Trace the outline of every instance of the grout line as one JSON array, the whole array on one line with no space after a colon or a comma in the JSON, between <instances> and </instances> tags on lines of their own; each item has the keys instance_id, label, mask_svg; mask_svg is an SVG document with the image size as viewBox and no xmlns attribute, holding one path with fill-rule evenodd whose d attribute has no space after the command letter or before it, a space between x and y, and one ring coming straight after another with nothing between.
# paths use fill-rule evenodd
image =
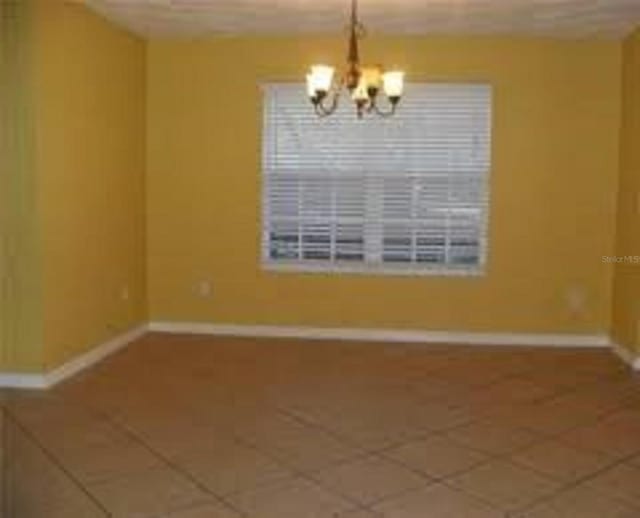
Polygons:
<instances>
[{"instance_id":1,"label":"grout line","mask_svg":"<svg viewBox=\"0 0 640 518\"><path fill-rule=\"evenodd\" d=\"M86 405L85 403L76 401L75 404L96 417L108 423L113 429L118 430L152 454L168 467L182 476L191 482L202 491L212 496L220 503L224 506L244 516L247 516L241 510L237 509L223 498L212 491L209 488L169 459L157 451L129 427L125 424L118 421L104 411ZM89 488L86 488L80 481L76 481L78 485L83 488L84 492L91 494ZM48 452L51 458L55 458L54 454ZM56 464L63 465L56 459ZM48 451L42 446L40 447L45 451ZM152 470L158 468L148 468ZM103 480L101 483L107 482ZM204 505L200 502L199 505Z\"/></svg>"},{"instance_id":2,"label":"grout line","mask_svg":"<svg viewBox=\"0 0 640 518\"><path fill-rule=\"evenodd\" d=\"M563 485L551 493L534 501L526 506L518 509L513 512L522 512L531 508L538 504L551 499L560 494L576 487L586 482L595 478L601 474L621 464L626 464L628 460L637 456L637 452L614 461L610 464L606 465L596 471L578 478ZM612 499L627 503L626 500L619 498L612 494L606 493ZM599 494L603 494L603 492L596 489Z\"/></svg>"},{"instance_id":3,"label":"grout line","mask_svg":"<svg viewBox=\"0 0 640 518\"><path fill-rule=\"evenodd\" d=\"M320 431L332 437L344 445L362 452L359 456L349 457L332 463L321 469L326 469L359 459L370 457L382 458L411 470L433 483L442 483L460 492L472 495L476 500L486 501L474 494L468 493L449 482L461 474L493 460L508 460L519 451L529 448L536 443L559 438L579 428L592 426L631 404L621 403L584 423L571 426L566 429L549 434L523 426L512 426L508 423L503 423L506 428L529 430L535 433L538 438L507 453L495 454L480 450L487 458L459 472L441 478L437 478L405 465L401 462L385 456L384 452L396 447L433 436L452 438L448 436L451 431L481 422L489 422L492 417L491 411L474 414L469 420L451 427L436 430L420 427L414 427L424 435L401 438L398 442L379 448L363 448L358 442L310 417L303 411L292 410L269 402L267 406L276 413L289 418L309 429ZM116 428L121 430L172 469L184 476L230 509L238 511L234 506L225 501L225 497L245 491L253 491L253 487L220 496L210 490L195 477L189 473L185 473L181 467L157 451L142 438L126 422L117 420L100 408L92 413L103 416ZM298 469L284 462L270 450L236 435L232 435L234 441L256 451L288 469L294 476L310 481L331 493L351 502L359 509L372 511L371 507L383 501L397 497L404 492L364 505L325 486L312 476L317 470ZM586 388L594 388L609 381L615 381L619 374L599 374L572 387L552 387L548 396L532 401L512 401L513 407L543 404L573 394L578 394ZM471 392L482 391L510 379L522 379L537 387L546 388L545 384L537 383L527 378L527 374L535 372L534 368L527 368L523 366L486 383L463 386ZM424 403L439 401L437 396L421 398L416 387L420 383L416 377L400 386L407 391L407 395ZM593 476L637 456L637 452L606 465ZM452 367L444 364L428 372L428 376L446 372ZM444 383L455 385L464 385L461 381L452 381L436 375L435 378ZM446 406L463 409L467 405L457 401L447 402ZM565 490L564 485L555 492L540 498L540 500L548 499ZM525 467L530 470L557 482L557 480L532 468ZM586 375L590 373L590 369L580 369ZM451 360L454 364L458 355ZM460 446L473 450L464 444ZM494 509L495 504L487 502ZM418 488L405 491L411 492Z\"/></svg>"},{"instance_id":4,"label":"grout line","mask_svg":"<svg viewBox=\"0 0 640 518\"><path fill-rule=\"evenodd\" d=\"M260 446L242 438L235 438L238 442L246 447L250 448L262 455L267 457L278 464L284 467L293 474L293 478L300 478L312 483L320 487L324 490L354 505L356 510L369 510L356 500L349 496L338 492L312 477L309 471L303 470L284 462L270 450L263 450ZM365 457L359 456L350 458L330 464L321 469L327 469ZM229 496L238 494L245 492L254 490L256 487L248 489L236 491L225 496Z\"/></svg>"},{"instance_id":5,"label":"grout line","mask_svg":"<svg viewBox=\"0 0 640 518\"><path fill-rule=\"evenodd\" d=\"M99 411L93 411L108 421L114 428L119 430L148 451L155 456L168 467L188 480L196 486L200 490L214 497L214 499L224 506L238 513L242 516L247 516L244 512L234 506L223 497L214 492L198 479L189 472L158 451L150 445L131 428L124 423L121 423L115 420L110 416Z\"/></svg>"},{"instance_id":6,"label":"grout line","mask_svg":"<svg viewBox=\"0 0 640 518\"><path fill-rule=\"evenodd\" d=\"M507 516L508 511L503 508L492 501L488 499L481 495L476 494L463 489L457 485L455 483L452 478L448 478L440 481L440 483L444 485L450 489L463 494L481 502L485 505L500 512L504 513L504 516Z\"/></svg>"},{"instance_id":7,"label":"grout line","mask_svg":"<svg viewBox=\"0 0 640 518\"><path fill-rule=\"evenodd\" d=\"M405 494L409 494L434 484L441 483L445 483L445 480L451 477L436 477L416 469L395 459L384 456L383 452L413 442L425 439L433 435L441 435L437 432L427 432L425 436L412 438L392 445L386 446L380 449L366 450L363 456L345 459L332 464L319 470L307 471L299 471L298 475L312 481L327 490L344 498L348 499L366 511L375 512L373 507L385 501L400 497ZM369 457L374 457L400 466L422 477L425 481L426 485L419 488L407 489L393 495L389 495L365 504L363 504L353 499L348 495L337 492L313 477L313 473L326 469L335 467ZM341 435L316 424L285 411L278 407L276 410L280 410L283 414L293 418L305 426L314 428L331 433L336 439L340 440L350 446L352 441L344 441ZM468 469L472 469L493 459L492 455L487 455L487 458L473 465ZM496 508L494 504L483 499L473 496L494 509ZM464 469L458 473L462 473L469 470ZM461 489L455 488L458 492Z\"/></svg>"},{"instance_id":8,"label":"grout line","mask_svg":"<svg viewBox=\"0 0 640 518\"><path fill-rule=\"evenodd\" d=\"M306 416L301 416L287 409L277 406L273 408L278 412L292 419L308 428L319 430L337 440L346 446L363 452L365 455L372 452L371 451L357 444L356 441L341 433L326 427L322 424L305 417Z\"/></svg>"},{"instance_id":9,"label":"grout line","mask_svg":"<svg viewBox=\"0 0 640 518\"><path fill-rule=\"evenodd\" d=\"M496 504L479 496L466 491L454 484L453 480L464 473L477 468L492 461L508 462L522 468L533 472L552 482L560 484L556 490L535 500L526 506L515 510L505 511L505 518L528 509L544 501L550 500L557 495L590 479L607 470L638 456L638 451L621 459L612 460L597 471L569 482L556 479L548 474L527 466L522 466L511 460L514 455L539 443L554 440L574 430L585 426L589 426L596 422L604 421L609 416L630 405L624 405L610 409L599 416L588 424L580 424L552 435L542 434L536 430L530 430L540 437L531 442L508 452L497 454L488 452L462 444L459 446L487 455L487 458L469 467L443 477L437 477L427 474L434 482L444 484L453 489L469 495L487 504L492 508L496 508ZM482 419L478 419L469 423L464 424L445 431L434 431L433 435L449 438L452 442L457 442L448 436L449 432L455 429L465 427L471 424L484 421ZM402 462L385 456L384 458L420 474L421 472ZM563 391L556 396L577 393L579 389ZM567 447L580 451L592 451L567 445ZM525 427L514 427L507 424L507 428L529 430ZM379 454L384 456L384 452L396 446L380 450ZM380 501L369 505L377 505L388 498ZM590 381L589 385L598 383Z\"/></svg>"},{"instance_id":10,"label":"grout line","mask_svg":"<svg viewBox=\"0 0 640 518\"><path fill-rule=\"evenodd\" d=\"M344 499L355 505L358 509L373 512L372 506L376 505L384 500L397 497L404 493L417 490L418 488L402 491L396 494L365 504L350 496L326 485L320 480L314 477L315 473L372 457L391 462L397 465L401 464L378 454L376 450L367 450L357 446L358 455L333 462L319 469L303 470L284 462L270 451L262 449L259 444L255 444L239 437L238 442L247 446L270 458L279 464L283 465L298 477L311 482L327 491ZM314 422L301 418L295 414L277 406L272 406L274 410L288 417L301 424L306 428L318 430L331 436L346 446L351 447L355 446L354 442L345 438L341 435ZM435 482L434 477L407 466L402 466L418 475L427 482L427 486Z\"/></svg>"},{"instance_id":11,"label":"grout line","mask_svg":"<svg viewBox=\"0 0 640 518\"><path fill-rule=\"evenodd\" d=\"M559 487L550 493L535 499L527 505L515 510L508 511L506 516L508 517L515 513L520 513L533 507L581 484L616 466L627 462L631 459L637 457L638 452L636 452L618 459L613 459L605 465L596 471L583 476L571 481L561 481L549 475L533 468L522 466L510 460L512 456L531 447L539 441L534 442L518 448L509 453L501 454L494 456L492 460L496 460L504 462L509 462L517 466L535 473L543 477L552 482L559 483ZM609 416L619 411L620 408L616 408L599 417L587 424L581 424L548 437L548 438L538 442L545 442L548 440L558 440L559 437L566 435L575 430L587 426L591 426L595 423L603 421ZM579 451L591 452L591 449L578 448L568 444L567 447ZM593 453L603 453L601 452L593 449ZM457 489L466 493L467 492L459 488ZM446 479L443 483L449 483Z\"/></svg>"},{"instance_id":12,"label":"grout line","mask_svg":"<svg viewBox=\"0 0 640 518\"><path fill-rule=\"evenodd\" d=\"M22 423L7 409L6 415L10 421L14 422L18 430L35 445L37 449L41 451L45 457L71 481L106 517L112 517L113 515L102 503L99 499L94 496L59 460L56 456L49 451L35 436L26 426Z\"/></svg>"},{"instance_id":13,"label":"grout line","mask_svg":"<svg viewBox=\"0 0 640 518\"><path fill-rule=\"evenodd\" d=\"M242 510L237 508L227 501L227 497L262 487L271 483L277 483L278 481L267 482L249 488L231 492L224 495L219 495L212 491L180 466L164 456L149 445L128 426L114 419L100 410L87 409L93 413L100 416L107 421L115 428L119 429L129 436L131 439L140 444L168 466L196 484L199 488L214 496L220 503L243 516L247 516ZM304 479L318 485L318 481L310 477L307 472L282 461L282 459L276 456L271 452L261 449L259 445L256 445L246 439L233 435L232 439L240 444L253 450L270 459L289 471L296 477ZM329 467L364 457L369 453L363 451L358 456L349 458L326 465ZM322 488L344 499L344 496L322 485ZM361 503L351 499L345 499L359 508L362 509ZM280 482L286 480L281 478ZM310 428L306 424L305 428ZM274 410L279 410L274 407Z\"/></svg>"}]
</instances>

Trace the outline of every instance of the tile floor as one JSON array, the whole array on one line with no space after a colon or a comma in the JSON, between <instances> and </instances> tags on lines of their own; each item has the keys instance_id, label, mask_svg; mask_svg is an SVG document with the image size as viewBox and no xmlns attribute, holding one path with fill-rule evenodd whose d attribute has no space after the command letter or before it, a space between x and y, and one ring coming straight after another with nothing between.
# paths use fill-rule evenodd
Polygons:
<instances>
[{"instance_id":1,"label":"tile floor","mask_svg":"<svg viewBox=\"0 0 640 518\"><path fill-rule=\"evenodd\" d=\"M477 518L640 518L640 380L606 350L458 347L243 339L151 334L94 368L48 392L13 392L5 394L4 443L8 460L6 500L7 518L234 518Z\"/></svg>"}]
</instances>

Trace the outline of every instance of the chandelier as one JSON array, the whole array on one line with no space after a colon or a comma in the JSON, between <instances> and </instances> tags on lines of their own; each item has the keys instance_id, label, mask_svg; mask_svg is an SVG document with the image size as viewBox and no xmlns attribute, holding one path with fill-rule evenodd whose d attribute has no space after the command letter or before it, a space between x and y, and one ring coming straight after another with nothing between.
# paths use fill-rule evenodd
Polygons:
<instances>
[{"instance_id":1,"label":"chandelier","mask_svg":"<svg viewBox=\"0 0 640 518\"><path fill-rule=\"evenodd\" d=\"M404 86L404 72L395 70L384 72L380 66L364 66L360 64L358 40L365 36L365 30L363 25L358 19L357 0L352 0L350 25L349 30L350 34L347 61L347 67L343 74L338 80L334 80L334 68L326 65L313 65L307 77L307 92L316 114L321 117L331 115L338 107L340 95L345 87L349 92L359 118L366 113L373 113L385 117L393 115L402 95ZM379 94L382 89L387 99L387 110L379 108Z\"/></svg>"}]
</instances>

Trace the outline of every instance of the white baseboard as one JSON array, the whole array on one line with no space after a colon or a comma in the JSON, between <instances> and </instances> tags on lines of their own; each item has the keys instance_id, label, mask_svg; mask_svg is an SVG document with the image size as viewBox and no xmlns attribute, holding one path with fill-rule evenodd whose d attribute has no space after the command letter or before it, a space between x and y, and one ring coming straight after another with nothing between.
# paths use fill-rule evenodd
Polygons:
<instances>
[{"instance_id":1,"label":"white baseboard","mask_svg":"<svg viewBox=\"0 0 640 518\"><path fill-rule=\"evenodd\" d=\"M0 373L0 388L27 389L44 389L48 388L46 384L45 376L38 374L5 373Z\"/></svg>"},{"instance_id":2,"label":"white baseboard","mask_svg":"<svg viewBox=\"0 0 640 518\"><path fill-rule=\"evenodd\" d=\"M634 353L627 348L620 345L616 343L612 343L612 349L615 354L632 368L633 370L640 371L640 355Z\"/></svg>"},{"instance_id":3,"label":"white baseboard","mask_svg":"<svg viewBox=\"0 0 640 518\"><path fill-rule=\"evenodd\" d=\"M0 388L37 389L47 389L64 380L99 362L108 356L116 352L142 336L147 332L147 325L140 325L97 346L49 372L41 374L0 373Z\"/></svg>"},{"instance_id":4,"label":"white baseboard","mask_svg":"<svg viewBox=\"0 0 640 518\"><path fill-rule=\"evenodd\" d=\"M147 332L148 326L143 324L113 338L91 349L87 352L74 358L68 362L53 370L45 374L46 386L50 387L101 361L105 358L113 354L144 335Z\"/></svg>"},{"instance_id":5,"label":"white baseboard","mask_svg":"<svg viewBox=\"0 0 640 518\"><path fill-rule=\"evenodd\" d=\"M97 363L141 337L148 331L179 334L196 334L249 337L300 338L306 339L442 344L518 346L612 348L615 353L636 370L640 370L640 357L634 355L626 349L612 343L607 335L567 334L491 333L479 332L433 331L354 328L336 328L198 323L176 322L153 322L148 325L141 325L111 339L49 372L40 374L0 373L0 388L37 389L47 389Z\"/></svg>"},{"instance_id":6,"label":"white baseboard","mask_svg":"<svg viewBox=\"0 0 640 518\"><path fill-rule=\"evenodd\" d=\"M149 324L149 331L169 333L201 334L253 337L299 338L325 340L325 339L389 342L454 344L473 345L545 346L552 347L610 347L609 337L605 335L500 333L405 330L353 328L334 328L223 324L168 322L153 322Z\"/></svg>"}]
</instances>

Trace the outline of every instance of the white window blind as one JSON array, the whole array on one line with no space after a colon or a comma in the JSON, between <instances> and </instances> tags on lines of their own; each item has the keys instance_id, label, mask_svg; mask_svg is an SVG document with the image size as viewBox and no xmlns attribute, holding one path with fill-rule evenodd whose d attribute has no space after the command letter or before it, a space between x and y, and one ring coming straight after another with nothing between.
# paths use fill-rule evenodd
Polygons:
<instances>
[{"instance_id":1,"label":"white window blind","mask_svg":"<svg viewBox=\"0 0 640 518\"><path fill-rule=\"evenodd\" d=\"M491 135L491 88L487 84L409 84L396 115L385 119L372 116L358 120L348 96L343 96L341 106L333 116L320 119L315 116L301 84L270 84L265 86L263 146L263 264L268 268L314 271L335 271L428 274L474 274L482 272L487 252L487 228Z\"/></svg>"}]
</instances>

